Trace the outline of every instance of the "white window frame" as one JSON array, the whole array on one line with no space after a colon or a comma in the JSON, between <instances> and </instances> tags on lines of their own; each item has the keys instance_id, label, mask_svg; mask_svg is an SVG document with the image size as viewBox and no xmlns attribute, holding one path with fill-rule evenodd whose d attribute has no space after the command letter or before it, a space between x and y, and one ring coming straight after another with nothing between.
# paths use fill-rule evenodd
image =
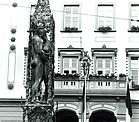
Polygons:
<instances>
[{"instance_id":1,"label":"white window frame","mask_svg":"<svg viewBox=\"0 0 139 122\"><path fill-rule=\"evenodd\" d=\"M63 57L62 61L63 59L62 63L63 61L62 65L63 69L62 73L64 74L64 70L65 72L66 70L69 71L69 74L73 74L72 71L76 71L76 74L78 74L78 68L79 70L78 66L79 68L78 57L76 56L71 56L73 57L69 56L63 56ZM69 59L69 67L65 67L64 64L65 64L64 59ZM74 62L72 60L73 58L76 59L76 67L71 66L74 65L72 63Z\"/></svg>"},{"instance_id":2,"label":"white window frame","mask_svg":"<svg viewBox=\"0 0 139 122\"><path fill-rule=\"evenodd\" d=\"M65 20L65 16L66 16L72 17L69 19L71 19L70 28L74 27L72 26L73 22L73 17L76 17L77 15L78 19L77 24L78 22L77 27L74 28L78 28L79 31L81 28L81 24L80 11L80 4L64 4L63 7L63 25L62 29L65 30L65 27L67 27L65 23L66 23ZM71 15L71 16L70 15L66 15L65 8L66 7L72 7L70 8L74 7L78 7L78 12L74 14L73 11L73 10L72 8Z\"/></svg>"},{"instance_id":3,"label":"white window frame","mask_svg":"<svg viewBox=\"0 0 139 122\"><path fill-rule=\"evenodd\" d=\"M132 80L132 82L136 83L135 84L135 85L139 85L139 55L137 56L133 55L135 56L130 56L129 59L130 57L129 61L130 59L130 65L129 74ZM132 66L131 61L132 59L130 58L138 58L138 66L136 68L132 68L132 67L131 64ZM138 70L138 74L137 78L138 76L138 81L134 81L134 79L132 76L134 76L132 74L132 70Z\"/></svg>"},{"instance_id":4,"label":"white window frame","mask_svg":"<svg viewBox=\"0 0 139 122\"><path fill-rule=\"evenodd\" d=\"M137 20L139 20L139 3L137 4L130 4L130 13L129 11L130 15L130 19ZM129 28L131 28L133 26L137 27L138 25L139 27L139 22L135 21L130 21L130 27ZM133 13L133 9L132 11L133 7L136 8L134 7L138 7L138 14L135 14L132 18ZM134 10L135 12L135 9Z\"/></svg>"},{"instance_id":5,"label":"white window frame","mask_svg":"<svg viewBox=\"0 0 139 122\"><path fill-rule=\"evenodd\" d=\"M96 30L100 27L101 27L99 23L99 18L102 18L100 17L104 18L105 22L105 24L101 26L107 27L105 26L107 26L106 21L107 20L109 19L109 16L112 20L112 25L110 26L112 29L113 31L115 28L115 19L113 19L115 15L115 5L113 3L109 3L107 4L97 4L97 14L98 16L96 18L96 23L97 21L96 26ZM103 7L107 6L105 7L109 6L113 7L113 9L112 16L107 15L103 15L99 14L99 9L98 11L99 7L100 6L105 6ZM105 17L102 17L103 16ZM108 16L108 17L107 18L107 16Z\"/></svg>"},{"instance_id":6,"label":"white window frame","mask_svg":"<svg viewBox=\"0 0 139 122\"><path fill-rule=\"evenodd\" d=\"M79 61L82 55L83 48L74 48L71 46L70 46L66 48L58 48L58 73L59 73L63 74L63 58L66 57L77 57L78 62L77 60L78 63L76 64L78 65L77 74L81 74L81 61Z\"/></svg>"},{"instance_id":7,"label":"white window frame","mask_svg":"<svg viewBox=\"0 0 139 122\"><path fill-rule=\"evenodd\" d=\"M95 69L95 73L98 74L98 71L102 71L103 72L102 75L108 74L106 72L108 69L110 71L109 74L113 73L113 68L114 70L113 64L113 60L112 56L110 57L101 57L97 56L96 59L96 64L95 62L96 66ZM110 62L110 68L106 68L106 61L107 59L111 59ZM98 64L98 60L102 60L102 68L100 67L99 69Z\"/></svg>"}]
</instances>

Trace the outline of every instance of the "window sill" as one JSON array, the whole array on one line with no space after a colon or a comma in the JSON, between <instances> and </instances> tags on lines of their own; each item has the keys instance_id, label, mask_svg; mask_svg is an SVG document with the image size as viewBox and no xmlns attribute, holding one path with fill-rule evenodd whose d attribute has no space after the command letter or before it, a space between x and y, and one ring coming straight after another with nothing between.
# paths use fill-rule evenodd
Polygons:
<instances>
[{"instance_id":1,"label":"window sill","mask_svg":"<svg viewBox=\"0 0 139 122\"><path fill-rule=\"evenodd\" d=\"M81 33L83 31L61 31L59 32L66 33Z\"/></svg>"},{"instance_id":2,"label":"window sill","mask_svg":"<svg viewBox=\"0 0 139 122\"><path fill-rule=\"evenodd\" d=\"M136 31L128 30L128 32L136 33L139 32L139 31Z\"/></svg>"},{"instance_id":3,"label":"window sill","mask_svg":"<svg viewBox=\"0 0 139 122\"><path fill-rule=\"evenodd\" d=\"M116 30L104 31L95 30L94 32L100 32L104 33L111 32L116 32Z\"/></svg>"},{"instance_id":4,"label":"window sill","mask_svg":"<svg viewBox=\"0 0 139 122\"><path fill-rule=\"evenodd\" d=\"M130 88L131 91L134 91L139 90L138 88Z\"/></svg>"},{"instance_id":5,"label":"window sill","mask_svg":"<svg viewBox=\"0 0 139 122\"><path fill-rule=\"evenodd\" d=\"M133 81L132 88L130 89L135 90L139 90L139 85L134 83Z\"/></svg>"}]
</instances>

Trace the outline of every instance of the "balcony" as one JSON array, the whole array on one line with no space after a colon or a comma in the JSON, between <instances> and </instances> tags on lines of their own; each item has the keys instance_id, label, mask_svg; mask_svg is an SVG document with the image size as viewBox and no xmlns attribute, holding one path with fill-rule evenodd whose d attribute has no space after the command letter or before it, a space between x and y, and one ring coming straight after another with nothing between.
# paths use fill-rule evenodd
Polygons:
<instances>
[{"instance_id":1,"label":"balcony","mask_svg":"<svg viewBox=\"0 0 139 122\"><path fill-rule=\"evenodd\" d=\"M86 87L86 91L88 96L126 96L126 77L112 77L96 76L92 76L87 79ZM54 89L55 95L72 95L81 96L83 91L82 91L83 89L84 79L78 76L79 77L67 76L56 76L55 78Z\"/></svg>"}]
</instances>

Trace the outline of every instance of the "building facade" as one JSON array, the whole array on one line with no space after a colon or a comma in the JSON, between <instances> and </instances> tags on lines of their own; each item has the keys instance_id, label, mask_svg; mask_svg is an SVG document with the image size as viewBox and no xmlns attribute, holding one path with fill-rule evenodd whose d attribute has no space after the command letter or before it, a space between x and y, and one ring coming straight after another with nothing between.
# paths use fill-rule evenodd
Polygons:
<instances>
[{"instance_id":1,"label":"building facade","mask_svg":"<svg viewBox=\"0 0 139 122\"><path fill-rule=\"evenodd\" d=\"M83 118L83 86L84 82L82 62L80 59L82 58L84 51L87 51L90 58L90 65L89 76L86 81L86 122L131 122L137 122L139 119L139 99L138 95L139 89L139 23L139 0L133 0L122 1L118 0L90 0L86 1L80 0L72 0L68 1L64 0L57 1L49 0L52 13L55 20L55 77L54 88L55 96L54 117L57 122L71 121L76 122L82 122ZM0 65L0 75L1 73L0 81L1 85L0 94L0 122L22 121L23 110L20 106L24 104L26 97L26 93L27 59L27 54L29 37L30 17L33 14L37 0L24 1L20 0L1 0L0 5L0 11L1 19L0 26L1 28L0 33L0 37L2 44L0 51L1 60ZM132 106L132 117L129 116L127 106L126 108L127 86L129 81L130 94Z\"/></svg>"}]
</instances>

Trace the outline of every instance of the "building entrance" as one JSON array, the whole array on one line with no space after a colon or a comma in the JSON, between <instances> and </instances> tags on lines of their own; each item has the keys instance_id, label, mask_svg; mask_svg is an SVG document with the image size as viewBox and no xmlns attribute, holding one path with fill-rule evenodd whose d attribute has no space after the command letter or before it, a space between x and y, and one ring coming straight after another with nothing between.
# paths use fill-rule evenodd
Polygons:
<instances>
[{"instance_id":1,"label":"building entrance","mask_svg":"<svg viewBox=\"0 0 139 122\"><path fill-rule=\"evenodd\" d=\"M71 110L68 110L64 109L66 110L61 110L56 112L56 122L78 122L78 118L75 112Z\"/></svg>"},{"instance_id":2,"label":"building entrance","mask_svg":"<svg viewBox=\"0 0 139 122\"><path fill-rule=\"evenodd\" d=\"M90 117L89 122L117 122L116 119L116 117L115 117L113 112L108 111L104 110L100 110L102 111L97 111L92 113Z\"/></svg>"}]
</instances>

